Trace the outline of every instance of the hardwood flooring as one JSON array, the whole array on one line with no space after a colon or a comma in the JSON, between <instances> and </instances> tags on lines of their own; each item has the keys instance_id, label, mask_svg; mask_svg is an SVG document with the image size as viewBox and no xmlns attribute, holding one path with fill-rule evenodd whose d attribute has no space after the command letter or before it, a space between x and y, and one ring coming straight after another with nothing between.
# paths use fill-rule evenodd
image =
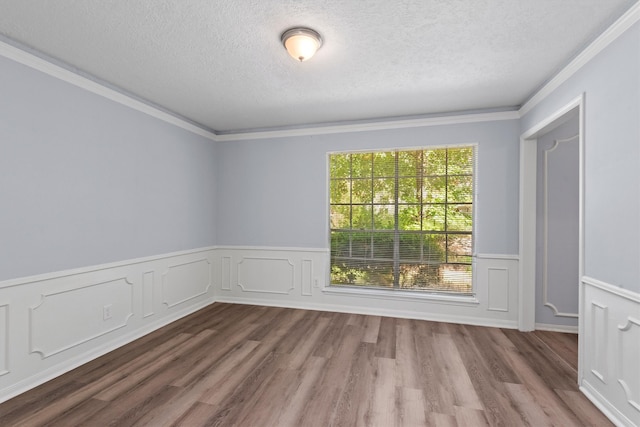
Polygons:
<instances>
[{"instance_id":1,"label":"hardwood flooring","mask_svg":"<svg viewBox=\"0 0 640 427\"><path fill-rule=\"evenodd\" d=\"M577 334L551 332L545 331L536 331L532 333L552 351L556 353L562 360L570 365L573 370L577 372L578 366L578 338Z\"/></svg>"},{"instance_id":2,"label":"hardwood flooring","mask_svg":"<svg viewBox=\"0 0 640 427\"><path fill-rule=\"evenodd\" d=\"M577 390L575 363L577 343L573 337L550 333L523 333L512 330L370 316L216 303L0 405L0 426L384 426L607 426L612 424Z\"/></svg>"}]
</instances>

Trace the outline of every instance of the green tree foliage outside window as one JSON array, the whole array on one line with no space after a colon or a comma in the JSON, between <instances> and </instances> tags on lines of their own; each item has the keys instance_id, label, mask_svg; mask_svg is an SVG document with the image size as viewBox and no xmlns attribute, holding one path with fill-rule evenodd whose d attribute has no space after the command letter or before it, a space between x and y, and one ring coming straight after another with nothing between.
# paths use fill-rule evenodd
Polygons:
<instances>
[{"instance_id":1,"label":"green tree foliage outside window","mask_svg":"<svg viewBox=\"0 0 640 427\"><path fill-rule=\"evenodd\" d=\"M471 146L373 152L337 153L330 155L330 230L331 252L331 284L417 290L450 292L472 294L472 245L475 147Z\"/></svg>"}]
</instances>

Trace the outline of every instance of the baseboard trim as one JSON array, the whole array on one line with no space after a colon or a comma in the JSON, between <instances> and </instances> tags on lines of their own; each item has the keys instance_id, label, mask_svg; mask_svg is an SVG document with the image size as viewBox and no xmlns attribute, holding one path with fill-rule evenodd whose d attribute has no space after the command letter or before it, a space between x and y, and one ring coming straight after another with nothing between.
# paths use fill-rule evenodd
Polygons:
<instances>
[{"instance_id":1,"label":"baseboard trim","mask_svg":"<svg viewBox=\"0 0 640 427\"><path fill-rule=\"evenodd\" d=\"M427 313L411 311L382 309L383 308L360 307L356 306L309 303L305 303L279 300L268 300L235 297L221 295L216 298L216 302L221 303L227 303L286 308L331 312L389 317L408 319L432 321L468 325L512 329L517 329L517 321L502 320L460 316L450 316L433 313Z\"/></svg>"},{"instance_id":2,"label":"baseboard trim","mask_svg":"<svg viewBox=\"0 0 640 427\"><path fill-rule=\"evenodd\" d=\"M578 334L579 326L563 325L556 325L552 324L536 323L534 328L537 330L553 332L567 333Z\"/></svg>"},{"instance_id":3,"label":"baseboard trim","mask_svg":"<svg viewBox=\"0 0 640 427\"><path fill-rule=\"evenodd\" d=\"M621 413L606 399L592 387L587 381L583 381L583 384L578 388L594 405L599 410L615 425L618 427L638 427L633 422Z\"/></svg>"},{"instance_id":4,"label":"baseboard trim","mask_svg":"<svg viewBox=\"0 0 640 427\"><path fill-rule=\"evenodd\" d=\"M58 365L27 378L0 391L0 403L4 402L74 369L134 341L167 325L206 307L216 302L216 298L210 298L176 312L169 316L165 317L120 337L102 346L96 348L91 351L72 358L62 366Z\"/></svg>"}]
</instances>

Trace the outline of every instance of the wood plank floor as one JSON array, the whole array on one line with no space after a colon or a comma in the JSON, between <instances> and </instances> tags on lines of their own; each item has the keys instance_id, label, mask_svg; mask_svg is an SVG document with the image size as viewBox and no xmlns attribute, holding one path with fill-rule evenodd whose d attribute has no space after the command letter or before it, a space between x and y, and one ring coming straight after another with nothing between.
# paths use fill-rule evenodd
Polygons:
<instances>
[{"instance_id":1,"label":"wood plank floor","mask_svg":"<svg viewBox=\"0 0 640 427\"><path fill-rule=\"evenodd\" d=\"M0 426L340 426L557 426L612 425L577 389L575 364L577 341L570 335L547 333L526 333L510 330L371 316L216 303L0 405Z\"/></svg>"}]
</instances>

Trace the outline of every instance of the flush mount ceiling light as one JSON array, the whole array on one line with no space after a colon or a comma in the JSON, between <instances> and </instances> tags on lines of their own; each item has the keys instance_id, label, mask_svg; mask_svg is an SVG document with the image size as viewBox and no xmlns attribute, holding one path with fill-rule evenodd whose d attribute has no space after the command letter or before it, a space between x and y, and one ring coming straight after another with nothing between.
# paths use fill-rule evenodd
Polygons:
<instances>
[{"instance_id":1,"label":"flush mount ceiling light","mask_svg":"<svg viewBox=\"0 0 640 427\"><path fill-rule=\"evenodd\" d=\"M301 62L305 61L311 58L322 45L322 39L319 33L311 29L302 27L296 27L287 30L281 35L281 40L288 53L295 59Z\"/></svg>"}]
</instances>

